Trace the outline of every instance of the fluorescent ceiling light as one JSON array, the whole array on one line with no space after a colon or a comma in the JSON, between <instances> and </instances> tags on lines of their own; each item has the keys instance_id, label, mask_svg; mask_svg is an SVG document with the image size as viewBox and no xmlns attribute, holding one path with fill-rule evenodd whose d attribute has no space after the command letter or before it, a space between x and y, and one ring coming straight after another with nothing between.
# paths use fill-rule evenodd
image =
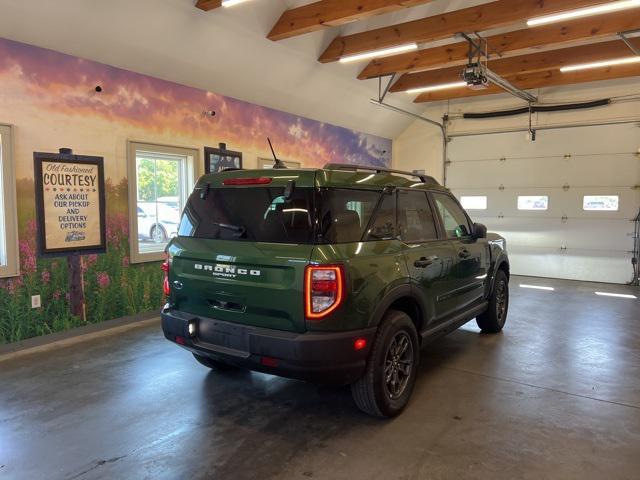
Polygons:
<instances>
[{"instance_id":1,"label":"fluorescent ceiling light","mask_svg":"<svg viewBox=\"0 0 640 480\"><path fill-rule=\"evenodd\" d=\"M430 86L410 89L405 92L409 94L422 93L436 91L454 88L466 87L467 83L463 81L455 82L443 84L434 85Z\"/></svg>"},{"instance_id":2,"label":"fluorescent ceiling light","mask_svg":"<svg viewBox=\"0 0 640 480\"><path fill-rule=\"evenodd\" d=\"M634 295L628 294L621 294L605 292L595 292L596 295L603 296L616 297L623 298L636 299L638 298Z\"/></svg>"},{"instance_id":3,"label":"fluorescent ceiling light","mask_svg":"<svg viewBox=\"0 0 640 480\"><path fill-rule=\"evenodd\" d=\"M544 286L533 285L523 284L519 284L520 288L536 289L549 291L553 291L556 290L552 287Z\"/></svg>"},{"instance_id":4,"label":"fluorescent ceiling light","mask_svg":"<svg viewBox=\"0 0 640 480\"><path fill-rule=\"evenodd\" d=\"M248 1L249 0L222 0L222 1L221 5L224 7L229 7L234 6L241 3Z\"/></svg>"},{"instance_id":5,"label":"fluorescent ceiling light","mask_svg":"<svg viewBox=\"0 0 640 480\"><path fill-rule=\"evenodd\" d=\"M338 62L344 63L353 62L361 60L376 58L382 57L395 54L416 50L418 47L416 43L408 44L396 47L387 48L364 53L347 56L340 58Z\"/></svg>"},{"instance_id":6,"label":"fluorescent ceiling light","mask_svg":"<svg viewBox=\"0 0 640 480\"><path fill-rule=\"evenodd\" d=\"M603 14L633 8L640 7L640 0L624 0L615 2L584 8L551 15L534 18L527 20L527 25L531 27L549 24L567 20L571 20L588 16Z\"/></svg>"},{"instance_id":7,"label":"fluorescent ceiling light","mask_svg":"<svg viewBox=\"0 0 640 480\"><path fill-rule=\"evenodd\" d=\"M628 57L597 62L573 65L561 67L561 72L569 72L583 70L587 69L600 68L610 66L631 64L636 63L640 63L640 56L634 56L632 57Z\"/></svg>"}]
</instances>

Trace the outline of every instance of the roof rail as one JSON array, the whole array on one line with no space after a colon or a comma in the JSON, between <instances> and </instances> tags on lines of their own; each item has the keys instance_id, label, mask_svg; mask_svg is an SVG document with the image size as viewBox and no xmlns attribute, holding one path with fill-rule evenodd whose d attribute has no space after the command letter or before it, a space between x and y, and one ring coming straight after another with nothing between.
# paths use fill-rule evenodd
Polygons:
<instances>
[{"instance_id":1,"label":"roof rail","mask_svg":"<svg viewBox=\"0 0 640 480\"><path fill-rule=\"evenodd\" d=\"M358 165L335 163L328 163L322 168L330 170L359 171L357 170L371 171L377 173L392 173L405 175L419 178L422 183L439 185L439 182L431 176L419 174L407 171L375 167Z\"/></svg>"}]
</instances>

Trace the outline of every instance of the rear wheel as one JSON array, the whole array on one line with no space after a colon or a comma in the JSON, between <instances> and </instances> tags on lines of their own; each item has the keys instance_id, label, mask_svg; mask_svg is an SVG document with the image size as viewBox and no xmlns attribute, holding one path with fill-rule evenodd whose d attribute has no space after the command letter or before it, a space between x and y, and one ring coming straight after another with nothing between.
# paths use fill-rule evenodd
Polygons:
<instances>
[{"instance_id":1,"label":"rear wheel","mask_svg":"<svg viewBox=\"0 0 640 480\"><path fill-rule=\"evenodd\" d=\"M198 355L194 353L193 355L196 360L201 364L209 368L220 371L226 371L235 370L239 368L228 364L221 361L216 360L209 357Z\"/></svg>"},{"instance_id":2,"label":"rear wheel","mask_svg":"<svg viewBox=\"0 0 640 480\"><path fill-rule=\"evenodd\" d=\"M364 375L351 386L352 395L357 406L364 412L374 416L383 417L392 417L400 413L406 406L413 391L419 359L419 347L417 333L413 323L409 316L402 312L392 310L386 314L380 326L369 357Z\"/></svg>"},{"instance_id":3,"label":"rear wheel","mask_svg":"<svg viewBox=\"0 0 640 480\"><path fill-rule=\"evenodd\" d=\"M509 298L508 279L506 273L502 270L498 270L487 310L476 318L476 322L483 333L499 333L503 328L506 320L508 309Z\"/></svg>"}]
</instances>

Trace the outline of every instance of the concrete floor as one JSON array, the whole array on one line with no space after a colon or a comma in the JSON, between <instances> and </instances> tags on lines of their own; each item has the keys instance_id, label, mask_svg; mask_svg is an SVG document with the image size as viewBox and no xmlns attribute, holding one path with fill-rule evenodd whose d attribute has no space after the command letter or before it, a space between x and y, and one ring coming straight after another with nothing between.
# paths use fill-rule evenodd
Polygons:
<instances>
[{"instance_id":1,"label":"concrete floor","mask_svg":"<svg viewBox=\"0 0 640 480\"><path fill-rule=\"evenodd\" d=\"M353 406L348 389L334 389L255 373L217 374L197 364L190 354L164 340L157 324L0 362L0 479L205 479L423 479L480 478L503 479L640 479L640 300L596 297L595 290L640 294L637 289L621 286L513 277L511 282L512 300L505 332L498 336L479 335L474 322L425 349L413 400L402 416L388 422L364 416ZM554 286L554 292L519 288L520 283Z\"/></svg>"}]
</instances>

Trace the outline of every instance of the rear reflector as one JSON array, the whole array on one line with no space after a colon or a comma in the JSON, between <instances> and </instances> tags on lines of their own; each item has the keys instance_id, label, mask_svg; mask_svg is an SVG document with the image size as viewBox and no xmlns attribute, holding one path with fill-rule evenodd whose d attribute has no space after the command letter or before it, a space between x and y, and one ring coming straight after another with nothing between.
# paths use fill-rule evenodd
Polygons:
<instances>
[{"instance_id":1,"label":"rear reflector","mask_svg":"<svg viewBox=\"0 0 640 480\"><path fill-rule=\"evenodd\" d=\"M176 344L185 345L186 341L184 337L180 336L176 336L175 339Z\"/></svg>"},{"instance_id":2,"label":"rear reflector","mask_svg":"<svg viewBox=\"0 0 640 480\"><path fill-rule=\"evenodd\" d=\"M223 181L223 185L250 185L269 184L272 182L272 178L266 177L259 177L255 178L237 178L227 179Z\"/></svg>"},{"instance_id":3,"label":"rear reflector","mask_svg":"<svg viewBox=\"0 0 640 480\"><path fill-rule=\"evenodd\" d=\"M359 338L354 341L354 349L357 350L361 350L365 348L367 344L367 343L366 339L362 338Z\"/></svg>"},{"instance_id":4,"label":"rear reflector","mask_svg":"<svg viewBox=\"0 0 640 480\"><path fill-rule=\"evenodd\" d=\"M304 300L305 306L305 315L307 319L318 320L328 315L339 307L343 299L344 283L344 271L342 265L307 265L305 272Z\"/></svg>"},{"instance_id":5,"label":"rear reflector","mask_svg":"<svg viewBox=\"0 0 640 480\"><path fill-rule=\"evenodd\" d=\"M278 360L274 358L270 357L261 357L260 362L262 365L270 367L277 367L278 363Z\"/></svg>"},{"instance_id":6,"label":"rear reflector","mask_svg":"<svg viewBox=\"0 0 640 480\"><path fill-rule=\"evenodd\" d=\"M170 290L169 277L169 273L170 267L168 254L166 254L166 259L161 265L161 269L162 269L164 273L163 286L163 292L165 296L170 296L171 292Z\"/></svg>"}]
</instances>

